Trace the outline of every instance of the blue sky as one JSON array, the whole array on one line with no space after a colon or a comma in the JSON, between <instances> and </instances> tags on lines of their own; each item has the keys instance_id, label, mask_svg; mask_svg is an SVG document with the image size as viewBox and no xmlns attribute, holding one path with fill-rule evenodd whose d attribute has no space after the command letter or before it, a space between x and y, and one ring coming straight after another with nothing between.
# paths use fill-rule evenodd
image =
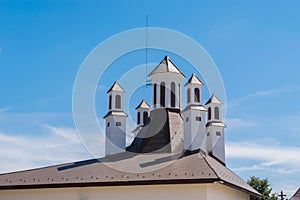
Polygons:
<instances>
[{"instance_id":1,"label":"blue sky","mask_svg":"<svg viewBox=\"0 0 300 200\"><path fill-rule=\"evenodd\" d=\"M179 3L172 1L23 1L8 1L0 0L0 161L0 172L25 169L87 158L90 157L78 139L72 117L72 91L77 72L82 62L92 49L110 36L126 30L145 26L145 15L149 14L149 26L169 28L183 33L191 37L204 47L217 65L224 81L227 97L226 142L227 166L246 180L253 175L269 179L276 193L283 189L289 196L299 187L300 177L300 148L299 144L300 134L300 62L299 58L300 46L300 14L298 10L300 3L296 1L192 1ZM120 57L113 65L123 66L122 70L113 68L99 85L96 96L97 116L102 117L105 113L107 98L105 92L113 82L121 76L119 72L144 63L145 58L142 50ZM188 77L192 71L185 61L171 54L171 58ZM149 50L149 63L158 63L167 52ZM150 89L141 88L130 104L133 108L139 101L139 93L150 101L151 95L147 93ZM204 86L204 101L210 96ZM103 142L99 141L99 147L104 149ZM111 78L112 72L115 77Z\"/></svg>"}]
</instances>

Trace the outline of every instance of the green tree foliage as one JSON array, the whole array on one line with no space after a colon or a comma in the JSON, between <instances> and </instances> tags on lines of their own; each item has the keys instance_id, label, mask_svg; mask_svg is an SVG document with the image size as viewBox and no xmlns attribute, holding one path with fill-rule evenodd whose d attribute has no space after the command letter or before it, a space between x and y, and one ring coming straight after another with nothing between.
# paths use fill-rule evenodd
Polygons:
<instances>
[{"instance_id":1,"label":"green tree foliage","mask_svg":"<svg viewBox=\"0 0 300 200\"><path fill-rule=\"evenodd\" d=\"M267 178L263 179L257 178L259 177L251 176L250 179L248 179L247 183L252 187L258 191L262 196L261 200L277 200L277 197L275 193L272 193L272 188L270 186L269 182Z\"/></svg>"}]
</instances>

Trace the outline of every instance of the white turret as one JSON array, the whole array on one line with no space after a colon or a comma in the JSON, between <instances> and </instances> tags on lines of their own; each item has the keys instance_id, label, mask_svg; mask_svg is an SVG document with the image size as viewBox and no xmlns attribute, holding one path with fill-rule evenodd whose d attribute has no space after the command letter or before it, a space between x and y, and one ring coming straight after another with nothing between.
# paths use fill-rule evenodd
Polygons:
<instances>
[{"instance_id":1,"label":"white turret","mask_svg":"<svg viewBox=\"0 0 300 200\"><path fill-rule=\"evenodd\" d=\"M126 139L126 121L127 115L123 110L123 95L125 91L119 84L118 82L115 82L112 87L108 90L109 100L109 104L108 113L103 117L106 121L106 138L105 155L109 155L125 151Z\"/></svg>"},{"instance_id":2,"label":"white turret","mask_svg":"<svg viewBox=\"0 0 300 200\"><path fill-rule=\"evenodd\" d=\"M153 108L171 108L180 109L181 94L180 90L181 86L181 83L185 76L184 75L172 62L168 56L165 56L165 57L161 62L149 75L152 81L153 85Z\"/></svg>"},{"instance_id":3,"label":"white turret","mask_svg":"<svg viewBox=\"0 0 300 200\"><path fill-rule=\"evenodd\" d=\"M207 101L206 105L208 109L208 118L206 126L207 137L206 142L207 140L206 148L207 146L207 152L214 157L224 164L225 164L225 154L224 133L224 128L227 126L222 122L221 113L221 107L222 103L215 95L211 95L213 96Z\"/></svg>"},{"instance_id":4,"label":"white turret","mask_svg":"<svg viewBox=\"0 0 300 200\"><path fill-rule=\"evenodd\" d=\"M187 104L186 108L182 112L184 119L184 149L190 151L199 150L206 151L206 138L205 121L205 117L206 109L202 106L201 97L201 91L203 83L199 79L194 73L185 85L187 93Z\"/></svg>"},{"instance_id":5,"label":"white turret","mask_svg":"<svg viewBox=\"0 0 300 200\"><path fill-rule=\"evenodd\" d=\"M134 133L135 137L141 128L146 122L149 116L150 112L150 107L147 102L143 99L141 103L136 107L137 115L137 126L132 132Z\"/></svg>"},{"instance_id":6,"label":"white turret","mask_svg":"<svg viewBox=\"0 0 300 200\"><path fill-rule=\"evenodd\" d=\"M137 115L137 125L140 126L144 125L146 122L148 118L150 110L150 107L145 100L141 100L143 101L136 107Z\"/></svg>"}]
</instances>

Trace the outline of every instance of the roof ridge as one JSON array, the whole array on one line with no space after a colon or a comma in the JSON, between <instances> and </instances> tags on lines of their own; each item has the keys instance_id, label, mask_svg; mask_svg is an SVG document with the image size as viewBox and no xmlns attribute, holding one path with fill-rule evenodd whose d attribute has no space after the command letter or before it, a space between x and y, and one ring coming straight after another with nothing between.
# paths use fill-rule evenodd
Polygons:
<instances>
[{"instance_id":1,"label":"roof ridge","mask_svg":"<svg viewBox=\"0 0 300 200\"><path fill-rule=\"evenodd\" d=\"M222 179L220 177L215 170L209 163L206 158L207 158L208 155L203 155L203 158L206 163L212 170L218 178L218 179Z\"/></svg>"},{"instance_id":2,"label":"roof ridge","mask_svg":"<svg viewBox=\"0 0 300 200\"><path fill-rule=\"evenodd\" d=\"M213 161L211 162L215 162L220 165L230 173L234 176L241 182L246 185L250 187L249 188L245 188L245 186L239 185L235 183L233 183L221 177L222 173L221 171L220 175L216 172L218 171L211 166L216 166L212 164L211 163L210 165L208 160L206 160L207 156L206 158L205 156L205 160L212 169L216 174L218 178L228 184L234 185L234 186L239 188L244 189L254 194L258 195L259 193L258 191L251 187L248 183L235 173L231 170L212 157L210 155L209 158ZM252 189L253 191L249 190Z\"/></svg>"},{"instance_id":3,"label":"roof ridge","mask_svg":"<svg viewBox=\"0 0 300 200\"><path fill-rule=\"evenodd\" d=\"M173 63L169 57L170 56L165 56L163 59L148 75L150 78L153 74L162 73L176 73L182 75L184 78L185 76L181 70Z\"/></svg>"},{"instance_id":4,"label":"roof ridge","mask_svg":"<svg viewBox=\"0 0 300 200\"><path fill-rule=\"evenodd\" d=\"M117 82L116 80L107 92L108 93L114 91L125 92L124 88L121 88L123 87L119 84L118 80Z\"/></svg>"},{"instance_id":5,"label":"roof ridge","mask_svg":"<svg viewBox=\"0 0 300 200\"><path fill-rule=\"evenodd\" d=\"M141 99L143 100L139 103L141 104L137 104L139 105L134 109L136 110L142 106L144 104L146 104L147 108L148 106L150 110L151 107L147 102L145 99Z\"/></svg>"}]
</instances>

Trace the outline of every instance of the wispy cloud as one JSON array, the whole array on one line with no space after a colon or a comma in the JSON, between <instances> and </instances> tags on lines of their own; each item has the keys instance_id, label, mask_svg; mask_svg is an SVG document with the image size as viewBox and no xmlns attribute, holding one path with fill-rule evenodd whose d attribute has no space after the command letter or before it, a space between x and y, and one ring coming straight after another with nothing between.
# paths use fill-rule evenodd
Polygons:
<instances>
[{"instance_id":1,"label":"wispy cloud","mask_svg":"<svg viewBox=\"0 0 300 200\"><path fill-rule=\"evenodd\" d=\"M248 120L236 118L227 118L225 122L228 128L227 130L229 131L238 130L241 128L250 127L254 127L258 125L254 122Z\"/></svg>"},{"instance_id":2,"label":"wispy cloud","mask_svg":"<svg viewBox=\"0 0 300 200\"><path fill-rule=\"evenodd\" d=\"M8 106L6 107L0 108L0 114L6 112L12 108Z\"/></svg>"},{"instance_id":3,"label":"wispy cloud","mask_svg":"<svg viewBox=\"0 0 300 200\"><path fill-rule=\"evenodd\" d=\"M97 90L101 90L99 91L104 90L106 90L104 91L108 90L108 87L104 85L98 85L97 88Z\"/></svg>"},{"instance_id":4,"label":"wispy cloud","mask_svg":"<svg viewBox=\"0 0 300 200\"><path fill-rule=\"evenodd\" d=\"M248 159L258 161L261 163L256 166L251 166L258 169L264 167L268 167L278 165L284 166L288 166L292 169L296 170L300 170L300 147L293 147L276 145L270 146L256 144L256 142L227 142L226 149L226 154L228 158ZM242 168L240 169L246 170L246 168Z\"/></svg>"},{"instance_id":5,"label":"wispy cloud","mask_svg":"<svg viewBox=\"0 0 300 200\"><path fill-rule=\"evenodd\" d=\"M277 94L283 89L272 89L270 90L259 91L240 97L235 99L228 102L227 107L229 108L235 106L240 103L246 100L257 97L270 96L272 96Z\"/></svg>"},{"instance_id":6,"label":"wispy cloud","mask_svg":"<svg viewBox=\"0 0 300 200\"><path fill-rule=\"evenodd\" d=\"M290 86L288 87L284 87L267 90L262 90L251 93L229 101L227 104L227 108L233 107L236 106L245 101L250 100L254 98L270 97L278 95L282 95L288 93L296 92L300 90L300 87L298 86Z\"/></svg>"},{"instance_id":7,"label":"wispy cloud","mask_svg":"<svg viewBox=\"0 0 300 200\"><path fill-rule=\"evenodd\" d=\"M66 141L70 143L74 143L76 144L80 143L79 138L78 138L76 130L72 128L64 127L57 127L51 126L46 124L45 126L50 130L50 132L62 138Z\"/></svg>"},{"instance_id":8,"label":"wispy cloud","mask_svg":"<svg viewBox=\"0 0 300 200\"><path fill-rule=\"evenodd\" d=\"M72 119L70 114L62 113L17 113L9 112L10 107L0 108L0 173L12 171L21 170L67 162L90 158L90 154L83 147L75 129L70 122Z\"/></svg>"},{"instance_id":9,"label":"wispy cloud","mask_svg":"<svg viewBox=\"0 0 300 200\"><path fill-rule=\"evenodd\" d=\"M263 178L269 178L273 192L278 192L282 190L290 197L297 190L299 186L300 162L300 148L296 146L283 146L279 144L275 144L269 141L262 144L258 144L261 142L253 141L248 142L227 142L226 149L226 157L231 160L231 162L236 166L231 168L232 170L241 175L246 179L254 175ZM271 144L273 146L267 146L267 144Z\"/></svg>"},{"instance_id":10,"label":"wispy cloud","mask_svg":"<svg viewBox=\"0 0 300 200\"><path fill-rule=\"evenodd\" d=\"M1 148L0 153L0 157L1 163L0 168L0 172L6 172L26 169L67 162L88 158L90 156L85 150L82 146L77 136L76 131L70 128L62 127L55 127L48 125L44 125L48 128L49 132L47 135L37 136L19 136L4 133L0 133L0 144Z\"/></svg>"}]
</instances>

